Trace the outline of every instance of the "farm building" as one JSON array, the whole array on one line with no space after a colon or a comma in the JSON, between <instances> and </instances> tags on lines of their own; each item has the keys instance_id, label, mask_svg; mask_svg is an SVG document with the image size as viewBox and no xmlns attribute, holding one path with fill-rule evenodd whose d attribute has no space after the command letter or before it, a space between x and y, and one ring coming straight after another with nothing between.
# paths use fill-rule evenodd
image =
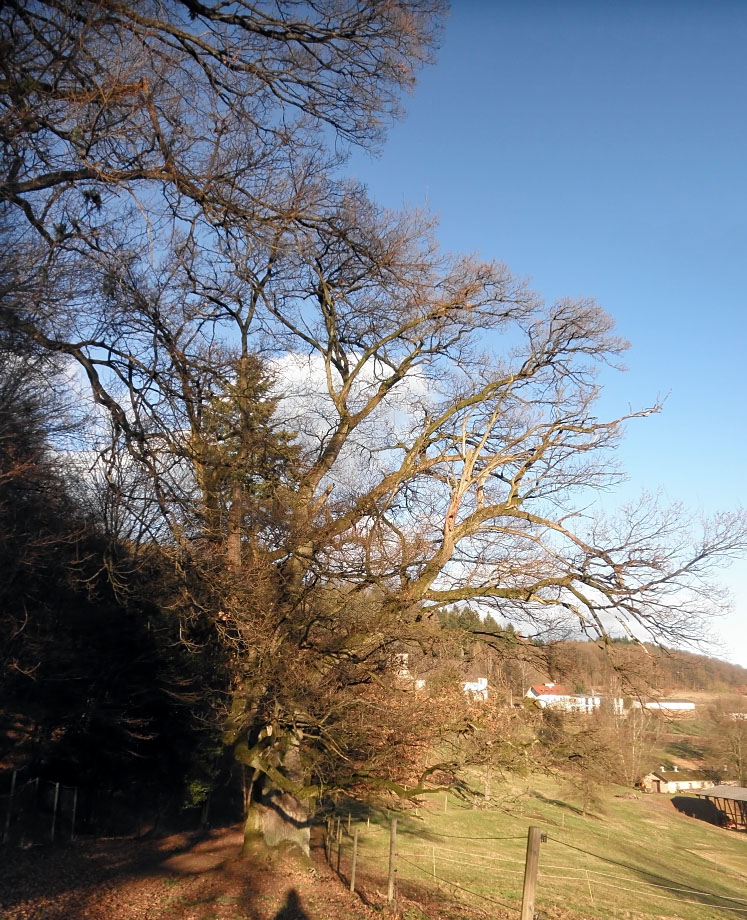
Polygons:
<instances>
[{"instance_id":1,"label":"farm building","mask_svg":"<svg viewBox=\"0 0 747 920\"><path fill-rule=\"evenodd\" d=\"M526 698L534 701L542 708L550 707L570 711L588 713L598 709L605 703L605 699L596 694L592 691L591 695L570 693L563 686L551 682L541 685L535 685L530 687L526 694ZM623 707L623 699L613 698L609 701L615 713L622 713Z\"/></svg>"},{"instance_id":2,"label":"farm building","mask_svg":"<svg viewBox=\"0 0 747 920\"><path fill-rule=\"evenodd\" d=\"M695 703L687 700L661 699L657 700L641 701L635 699L632 703L632 708L675 713L678 712L692 712L695 708Z\"/></svg>"},{"instance_id":3,"label":"farm building","mask_svg":"<svg viewBox=\"0 0 747 920\"><path fill-rule=\"evenodd\" d=\"M582 697L568 692L564 686L549 682L542 685L531 686L527 692L526 697L537 702L541 708L550 707L568 710L573 710L577 708L582 708L580 704L581 699L589 701L590 708L594 708L594 701L599 699L595 697Z\"/></svg>"},{"instance_id":4,"label":"farm building","mask_svg":"<svg viewBox=\"0 0 747 920\"><path fill-rule=\"evenodd\" d=\"M726 817L729 826L747 829L747 787L724 785L717 785L712 787L707 787L696 793L698 797L712 802Z\"/></svg>"},{"instance_id":5,"label":"farm building","mask_svg":"<svg viewBox=\"0 0 747 920\"><path fill-rule=\"evenodd\" d=\"M410 653L403 652L393 655L393 665L400 687L420 691L424 689L426 685L425 679L416 677L410 667ZM489 695L488 681L486 677L473 674L461 682L462 691L473 701L480 702L487 702Z\"/></svg>"},{"instance_id":6,"label":"farm building","mask_svg":"<svg viewBox=\"0 0 747 920\"><path fill-rule=\"evenodd\" d=\"M676 766L671 769L667 769L662 766L659 770L648 773L641 779L638 785L647 792L664 793L675 793L683 791L704 789L712 783L712 779L700 771L690 770L679 770Z\"/></svg>"},{"instance_id":7,"label":"farm building","mask_svg":"<svg viewBox=\"0 0 747 920\"><path fill-rule=\"evenodd\" d=\"M461 687L464 693L469 696L472 700L483 702L487 701L489 692L488 689L488 682L486 677L476 677L474 680L462 681Z\"/></svg>"}]
</instances>

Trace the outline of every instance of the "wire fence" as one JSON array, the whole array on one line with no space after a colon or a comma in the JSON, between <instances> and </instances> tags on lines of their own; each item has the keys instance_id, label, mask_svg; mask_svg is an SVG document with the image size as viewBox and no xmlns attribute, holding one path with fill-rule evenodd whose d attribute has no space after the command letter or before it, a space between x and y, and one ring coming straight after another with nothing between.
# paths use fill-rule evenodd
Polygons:
<instances>
[{"instance_id":1,"label":"wire fence","mask_svg":"<svg viewBox=\"0 0 747 920\"><path fill-rule=\"evenodd\" d=\"M432 897L435 893L458 895L483 911L500 906L507 916L534 917L534 904L547 909L553 906L572 906L581 911L607 912L623 907L626 894L631 908L655 917L678 908L678 917L747 917L747 898L699 887L677 877L663 877L654 870L599 854L553 836L536 834L542 845L533 870L530 864L531 834L476 836L429 832L417 838L411 833L396 839L396 820L390 829L389 856L381 851L386 842L386 829L367 825L345 825L339 816L328 822L325 843L328 860L342 878L347 878L353 891L356 877L380 886L387 877L390 900L397 884L416 882ZM447 844L451 839L490 844L490 853L463 846L457 849ZM408 885L408 897L414 897L412 885Z\"/></svg>"},{"instance_id":2,"label":"wire fence","mask_svg":"<svg viewBox=\"0 0 747 920\"><path fill-rule=\"evenodd\" d=\"M403 863L411 866L420 872L449 887L460 891L470 895L478 900L497 905L510 911L518 912L518 909L499 900L453 881L448 880L440 876L432 875L425 869L404 857L400 853L400 858Z\"/></svg>"},{"instance_id":3,"label":"wire fence","mask_svg":"<svg viewBox=\"0 0 747 920\"><path fill-rule=\"evenodd\" d=\"M79 793L78 788L34 777L20 782L14 773L9 792L0 796L0 812L2 823L2 842L9 845L24 846L75 839L76 827L80 830L82 816L79 809Z\"/></svg>"},{"instance_id":4,"label":"wire fence","mask_svg":"<svg viewBox=\"0 0 747 920\"><path fill-rule=\"evenodd\" d=\"M119 790L73 786L40 777L29 777L16 772L1 779L7 791L0 793L0 839L5 846L24 847L71 842L80 836L113 837L137 835L153 829L158 825L159 818L157 809L152 809L153 816L148 821L143 818L143 808L133 807L136 796ZM205 807L196 807L182 810L179 816L179 829L192 829L203 825L207 819ZM137 804L143 806L142 798Z\"/></svg>"},{"instance_id":5,"label":"wire fence","mask_svg":"<svg viewBox=\"0 0 747 920\"><path fill-rule=\"evenodd\" d=\"M466 835L438 833L432 830L420 836L409 833L395 841L396 820L389 830L389 855L381 851L386 842L387 829L354 822L339 817L328 819L325 846L328 862L355 887L356 861L359 880L388 881L388 899L395 897L396 880L421 883L439 894L457 894L476 905L499 907L509 915L534 916L525 912L529 871L527 834L493 835ZM530 885L538 903L587 905L607 911L621 904L620 894L626 893L633 904L645 897L652 917L651 905L658 905L660 910L699 908L692 916L747 917L747 898L698 887L680 878L663 877L654 869L602 855L555 836L542 835L542 846ZM0 828L4 845L24 847L72 841L81 835L118 836L142 831L126 797L108 790L80 788L37 777L25 778L14 773L4 794L0 794ZM205 810L192 809L187 823L197 825L205 820ZM478 845L483 851L467 846L467 841ZM450 841L461 841L457 849Z\"/></svg>"}]
</instances>

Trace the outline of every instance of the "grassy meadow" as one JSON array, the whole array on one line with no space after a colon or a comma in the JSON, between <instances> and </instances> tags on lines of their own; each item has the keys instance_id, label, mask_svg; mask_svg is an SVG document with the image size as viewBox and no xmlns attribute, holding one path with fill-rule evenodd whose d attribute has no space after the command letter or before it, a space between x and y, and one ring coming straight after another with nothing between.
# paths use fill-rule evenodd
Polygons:
<instances>
[{"instance_id":1,"label":"grassy meadow","mask_svg":"<svg viewBox=\"0 0 747 920\"><path fill-rule=\"evenodd\" d=\"M458 918L458 905L486 911L486 916L513 916L520 909L527 830L530 825L538 825L548 839L541 844L536 908L540 917L708 920L728 917L747 918L747 834L719 828L677 812L667 795L643 795L631 799L631 790L610 785L601 792L600 804L586 814L551 777L537 776L500 787L487 808L475 807L455 796L438 794L416 811L389 813L397 818L397 885L413 900L452 900ZM337 808L345 831L340 869L348 878L352 833L359 828L358 880L385 889L389 843L389 819L386 811L352 812L348 834L346 806Z\"/></svg>"}]
</instances>

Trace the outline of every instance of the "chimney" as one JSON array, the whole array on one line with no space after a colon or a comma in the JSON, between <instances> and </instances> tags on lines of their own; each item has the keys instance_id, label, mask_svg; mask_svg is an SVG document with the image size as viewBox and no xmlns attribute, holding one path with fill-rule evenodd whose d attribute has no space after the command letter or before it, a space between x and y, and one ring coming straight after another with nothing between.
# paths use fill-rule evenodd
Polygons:
<instances>
[{"instance_id":1,"label":"chimney","mask_svg":"<svg viewBox=\"0 0 747 920\"><path fill-rule=\"evenodd\" d=\"M547 682L546 685L547 688L553 688L555 685L555 683L553 682Z\"/></svg>"}]
</instances>

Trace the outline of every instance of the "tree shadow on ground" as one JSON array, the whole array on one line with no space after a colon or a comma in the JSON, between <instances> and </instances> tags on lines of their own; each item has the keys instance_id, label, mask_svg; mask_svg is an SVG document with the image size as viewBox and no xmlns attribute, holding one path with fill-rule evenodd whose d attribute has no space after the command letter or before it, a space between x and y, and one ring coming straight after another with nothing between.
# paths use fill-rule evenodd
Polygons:
<instances>
[{"instance_id":1,"label":"tree shadow on ground","mask_svg":"<svg viewBox=\"0 0 747 920\"><path fill-rule=\"evenodd\" d=\"M79 838L74 844L35 846L27 849L8 847L4 848L3 872L0 881L0 910L16 905L22 899L37 896L50 900L62 899L89 886L112 882L118 879L151 872L154 865L189 851L196 843L206 838L207 834L199 833L173 835L166 839L128 837L117 839ZM49 872L50 865L55 865L57 871Z\"/></svg>"},{"instance_id":2,"label":"tree shadow on ground","mask_svg":"<svg viewBox=\"0 0 747 920\"><path fill-rule=\"evenodd\" d=\"M687 758L691 760L700 760L703 756L703 748L701 744L694 743L688 739L683 739L667 743L667 752L675 757L682 758Z\"/></svg>"},{"instance_id":3,"label":"tree shadow on ground","mask_svg":"<svg viewBox=\"0 0 747 920\"><path fill-rule=\"evenodd\" d=\"M6 850L4 869L0 883L0 916L16 917L29 904L33 904L33 915L49 920L62 920L83 915L100 920L111 917L121 920L125 909L128 917L142 917L143 904L148 907L147 916L154 920L192 916L195 907L212 908L221 917L228 910L239 910L246 920L312 920L301 901L297 889L287 885L292 873L309 874L304 856L295 861L286 853L253 854L249 859L239 857L243 833L240 826L201 835L180 835L160 840L82 841L71 847L36 847L34 851ZM278 912L277 906L285 898Z\"/></svg>"},{"instance_id":4,"label":"tree shadow on ground","mask_svg":"<svg viewBox=\"0 0 747 920\"><path fill-rule=\"evenodd\" d=\"M537 791L533 791L530 795L534 798L545 804L552 805L570 812L578 816L595 817L587 810L586 814L582 809L563 800L548 797ZM542 821L547 819L542 816Z\"/></svg>"}]
</instances>

